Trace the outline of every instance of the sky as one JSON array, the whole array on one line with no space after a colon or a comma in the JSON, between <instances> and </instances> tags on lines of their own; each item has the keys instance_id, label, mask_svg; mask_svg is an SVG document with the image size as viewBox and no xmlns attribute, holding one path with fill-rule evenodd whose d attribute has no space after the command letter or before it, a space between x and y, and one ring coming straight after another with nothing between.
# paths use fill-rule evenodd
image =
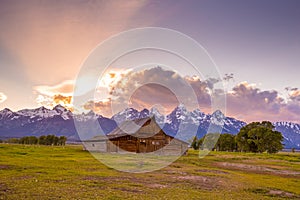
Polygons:
<instances>
[{"instance_id":1,"label":"sky","mask_svg":"<svg viewBox=\"0 0 300 200\"><path fill-rule=\"evenodd\" d=\"M233 0L223 1L208 0L204 1L146 1L84 1L78 0L66 1L0 0L0 110L7 107L13 110L28 108L34 108L42 105L51 107L59 103L71 108L74 83L83 63L97 45L115 34L134 28L149 27L160 27L172 29L183 33L194 39L205 48L218 67L222 77L231 77L226 82L227 101L226 114L248 122L256 120L289 121L300 123L300 78L300 2L296 0L269 0L237 1ZM113 84L118 85L115 80L125 76L130 77L137 82L144 78L138 79L136 75L120 69L105 74L106 78L100 90L102 101L95 102L91 101L82 107L96 109L103 114L109 115L105 110L111 103ZM198 80L191 81L188 76L182 79L193 85L198 99L204 102L199 109L208 112L207 80ZM134 102L146 107L155 104L155 100L144 103L149 98L139 99L135 98ZM145 74L155 72L161 75L168 74L165 69L147 69L140 73ZM166 91L156 85L152 85L143 89L148 91ZM176 104L170 92L161 92L172 102ZM157 79L171 80L165 75ZM128 85L122 87L126 88L132 83L128 80ZM165 106L166 102L158 102Z\"/></svg>"}]
</instances>

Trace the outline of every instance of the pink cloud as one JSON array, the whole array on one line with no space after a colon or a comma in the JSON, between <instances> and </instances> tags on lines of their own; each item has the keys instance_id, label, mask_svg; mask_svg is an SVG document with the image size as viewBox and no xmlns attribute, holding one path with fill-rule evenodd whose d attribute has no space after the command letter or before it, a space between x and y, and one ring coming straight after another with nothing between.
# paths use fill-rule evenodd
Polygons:
<instances>
[{"instance_id":1,"label":"pink cloud","mask_svg":"<svg viewBox=\"0 0 300 200\"><path fill-rule=\"evenodd\" d=\"M106 100L99 101L95 101L91 100L87 102L83 105L83 108L87 110L92 110L96 113L104 116L108 116L108 117L112 116L111 101L111 99L104 99Z\"/></svg>"},{"instance_id":2,"label":"pink cloud","mask_svg":"<svg viewBox=\"0 0 300 200\"><path fill-rule=\"evenodd\" d=\"M187 106L189 110L195 109L196 103L191 103L190 92L187 90L192 89L196 96L200 109L204 112L211 113L211 90L215 84L222 80L212 78L205 80L200 80L200 78L195 76L191 77L182 77L174 72L157 67L136 72L131 71L123 76L119 82L112 84L110 94L111 99L107 102L98 101L96 102L90 101L85 106L86 109L92 109L96 111L110 115L122 110L126 107L133 107L139 110L146 108L150 108L155 105L161 105L168 113L178 105L180 97L185 100L184 104L191 104ZM300 103L300 93L298 89L294 89L290 91L288 100L283 99L276 90L261 90L256 85L243 82L233 87L232 90L226 93L226 105L227 115L247 122L267 120L272 121L290 121L299 123ZM176 95L174 89L176 87ZM232 78L232 76L227 78Z\"/></svg>"},{"instance_id":3,"label":"pink cloud","mask_svg":"<svg viewBox=\"0 0 300 200\"><path fill-rule=\"evenodd\" d=\"M242 119L248 122L255 121L269 120L272 121L288 121L299 122L300 105L295 98L290 98L287 102L282 98L277 91L263 91L258 88L254 85L249 84L246 82L242 82L233 88L227 95L227 110L229 115Z\"/></svg>"}]
</instances>

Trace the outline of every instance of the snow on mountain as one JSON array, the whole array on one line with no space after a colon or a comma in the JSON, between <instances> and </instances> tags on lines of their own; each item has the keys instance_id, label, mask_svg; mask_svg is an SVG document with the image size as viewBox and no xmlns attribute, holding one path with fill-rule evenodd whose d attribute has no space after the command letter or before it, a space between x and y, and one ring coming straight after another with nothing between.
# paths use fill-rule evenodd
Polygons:
<instances>
[{"instance_id":1,"label":"snow on mountain","mask_svg":"<svg viewBox=\"0 0 300 200\"><path fill-rule=\"evenodd\" d=\"M164 115L160 113L158 109L154 107L152 107L149 112L149 116L152 117L154 117L157 123L158 123L162 128L165 122L165 117Z\"/></svg>"},{"instance_id":2,"label":"snow on mountain","mask_svg":"<svg viewBox=\"0 0 300 200\"><path fill-rule=\"evenodd\" d=\"M117 125L115 121L109 118L104 117L92 111L87 112L89 113L84 113L76 115L73 116L73 117L75 124L76 130L80 139L83 140L89 139L94 137L98 135L102 135L110 133L113 130L117 127Z\"/></svg>"},{"instance_id":3,"label":"snow on mountain","mask_svg":"<svg viewBox=\"0 0 300 200\"><path fill-rule=\"evenodd\" d=\"M42 106L42 107L35 109L25 109L17 111L16 114L23 116L27 116L32 117L32 118L37 116L42 117L48 117L53 116L55 115L55 111L54 113L53 111Z\"/></svg>"},{"instance_id":4,"label":"snow on mountain","mask_svg":"<svg viewBox=\"0 0 300 200\"><path fill-rule=\"evenodd\" d=\"M0 138L21 137L29 135L33 135L38 136L43 135L54 134L59 136L62 135L67 136L69 140L78 140L79 138L76 128L84 127L88 134L99 134L98 130L93 132L91 128L101 125L101 130L104 134L108 133L113 130L117 126L113 120L97 115L92 112L85 114L77 115L73 115L73 113L62 106L58 105L52 109L48 109L44 107L33 109L24 109L16 112L6 109L0 111ZM75 127L74 121L79 126ZM91 126L93 122L93 126Z\"/></svg>"},{"instance_id":5,"label":"snow on mountain","mask_svg":"<svg viewBox=\"0 0 300 200\"><path fill-rule=\"evenodd\" d=\"M173 130L178 130L181 123L188 123L192 121L191 117L191 113L187 111L187 109L181 104L175 108L170 114L166 116L166 123L170 125Z\"/></svg>"},{"instance_id":6,"label":"snow on mountain","mask_svg":"<svg viewBox=\"0 0 300 200\"><path fill-rule=\"evenodd\" d=\"M54 111L59 115L65 120L71 119L73 115L71 111L68 110L64 107L59 104L60 105L55 106L52 111Z\"/></svg>"},{"instance_id":7,"label":"snow on mountain","mask_svg":"<svg viewBox=\"0 0 300 200\"><path fill-rule=\"evenodd\" d=\"M201 109L196 108L198 109L193 110L191 113L191 117L193 121L193 123L198 124L200 124L201 121L207 121L209 120L208 116L204 114L204 113L199 110Z\"/></svg>"},{"instance_id":8,"label":"snow on mountain","mask_svg":"<svg viewBox=\"0 0 300 200\"><path fill-rule=\"evenodd\" d=\"M150 115L150 113L148 109L142 109L144 110L140 111L139 116L139 118L144 118Z\"/></svg>"},{"instance_id":9,"label":"snow on mountain","mask_svg":"<svg viewBox=\"0 0 300 200\"><path fill-rule=\"evenodd\" d=\"M275 130L281 132L284 138L284 140L283 142L285 146L285 148L291 148L295 147L296 148L300 148L300 125L295 123L289 122L277 122L272 124L275 126Z\"/></svg>"},{"instance_id":10,"label":"snow on mountain","mask_svg":"<svg viewBox=\"0 0 300 200\"><path fill-rule=\"evenodd\" d=\"M122 123L124 121L136 119L138 119L140 115L140 112L137 110L133 108L126 108L126 109L118 113L111 118L113 120L118 124Z\"/></svg>"},{"instance_id":11,"label":"snow on mountain","mask_svg":"<svg viewBox=\"0 0 300 200\"><path fill-rule=\"evenodd\" d=\"M165 116L159 113L159 111L155 108L151 108L150 111L145 109L140 112L137 110L132 108L128 108L121 112L113 116L112 119L116 120L118 124L125 120L130 120L145 117L149 112L149 116L154 116L157 122L168 135L174 136L180 139L186 140L186 141L195 136L199 138L203 137L209 131L215 131L225 133L237 134L241 128L247 124L244 122L230 117L226 117L219 109L212 114L206 114L200 111L200 109L196 109L192 111L188 111L183 104L179 104L169 115ZM277 122L279 123L274 123L275 129L282 132L284 138L284 143L287 148L294 147L300 147L299 143L300 133L300 125L288 122ZM219 129L222 127L222 130Z\"/></svg>"},{"instance_id":12,"label":"snow on mountain","mask_svg":"<svg viewBox=\"0 0 300 200\"><path fill-rule=\"evenodd\" d=\"M91 120L98 120L96 119L104 117L95 113L91 110L92 111L87 112L89 113L85 113L74 115L73 114L73 118L78 122L83 122Z\"/></svg>"},{"instance_id":13,"label":"snow on mountain","mask_svg":"<svg viewBox=\"0 0 300 200\"><path fill-rule=\"evenodd\" d=\"M216 125L223 126L225 121L225 117L223 113L219 110L216 110L211 116L211 121L210 119L211 123L212 123Z\"/></svg>"},{"instance_id":14,"label":"snow on mountain","mask_svg":"<svg viewBox=\"0 0 300 200\"><path fill-rule=\"evenodd\" d=\"M48 134L64 135L71 139L75 140L79 139L77 130L84 134L79 137L87 139L100 133L105 134L110 132L119 124L126 120L131 120L150 116L154 116L157 122L166 133L177 138L188 141L195 136L199 138L204 136L208 131L212 131L214 127L220 128L223 125L221 132L226 133L237 134L242 127L246 125L246 123L237 119L225 116L219 109L212 114L206 114L197 109L192 111L188 111L183 104L179 104L172 112L166 116L160 113L158 109L154 107L149 110L145 109L139 111L133 108L127 108L108 119L91 111L87 113L74 114L59 104L52 109L48 109L44 107L33 109L25 109L15 112L6 108L0 111L0 138L15 137L20 137L28 135L36 135L36 136ZM285 147L290 148L294 147L300 148L300 125L295 123L287 122L274 122L275 129L283 134Z\"/></svg>"},{"instance_id":15,"label":"snow on mountain","mask_svg":"<svg viewBox=\"0 0 300 200\"><path fill-rule=\"evenodd\" d=\"M10 110L11 109L6 108L1 111L0 112L0 120L7 118L10 118L15 117L15 113Z\"/></svg>"},{"instance_id":16,"label":"snow on mountain","mask_svg":"<svg viewBox=\"0 0 300 200\"><path fill-rule=\"evenodd\" d=\"M239 132L240 128L246 124L244 122L240 121L230 118L225 117L223 113L219 110L215 111L212 115L201 112L200 109L196 109L190 112L182 105L180 105L176 108L167 117L167 123L165 131L171 133L172 135L181 134L180 138L185 140L189 140L193 137L196 136L199 138L203 137L208 131L215 132L230 133L235 134ZM223 125L223 130L222 128Z\"/></svg>"},{"instance_id":17,"label":"snow on mountain","mask_svg":"<svg viewBox=\"0 0 300 200\"><path fill-rule=\"evenodd\" d=\"M35 109L26 109L20 110L16 112L17 115L22 116L33 118L40 118L36 120L40 120L46 118L50 118L56 116L60 116L65 120L72 118L72 112L68 110L62 106L61 105L57 105L52 110L44 107L43 106Z\"/></svg>"},{"instance_id":18,"label":"snow on mountain","mask_svg":"<svg viewBox=\"0 0 300 200\"><path fill-rule=\"evenodd\" d=\"M167 116L167 120L168 122L172 122L172 120L176 119L178 121L187 121L191 119L191 114L187 110L183 104L181 104L178 106Z\"/></svg>"}]
</instances>

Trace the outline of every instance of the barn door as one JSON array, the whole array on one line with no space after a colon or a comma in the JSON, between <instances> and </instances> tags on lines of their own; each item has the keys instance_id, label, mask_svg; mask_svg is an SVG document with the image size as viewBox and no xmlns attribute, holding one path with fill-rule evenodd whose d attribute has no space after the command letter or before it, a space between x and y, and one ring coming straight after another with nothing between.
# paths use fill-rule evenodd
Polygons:
<instances>
[{"instance_id":1,"label":"barn door","mask_svg":"<svg viewBox=\"0 0 300 200\"><path fill-rule=\"evenodd\" d=\"M147 147L146 140L139 140L138 153L146 153L147 151Z\"/></svg>"}]
</instances>

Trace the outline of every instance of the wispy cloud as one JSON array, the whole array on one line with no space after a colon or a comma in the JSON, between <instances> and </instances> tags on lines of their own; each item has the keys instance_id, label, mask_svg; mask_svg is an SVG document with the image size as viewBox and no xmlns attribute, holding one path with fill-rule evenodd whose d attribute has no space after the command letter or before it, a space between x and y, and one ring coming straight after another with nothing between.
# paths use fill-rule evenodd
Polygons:
<instances>
[{"instance_id":1,"label":"wispy cloud","mask_svg":"<svg viewBox=\"0 0 300 200\"><path fill-rule=\"evenodd\" d=\"M74 81L70 80L68 80L63 82L56 85L48 86L50 85L44 85L36 86L33 88L35 93L37 94L36 100L36 104L48 107L52 107L58 104L60 104L70 109L72 108L72 96L74 88Z\"/></svg>"},{"instance_id":2,"label":"wispy cloud","mask_svg":"<svg viewBox=\"0 0 300 200\"><path fill-rule=\"evenodd\" d=\"M3 103L7 98L7 97L4 93L0 92L0 103Z\"/></svg>"},{"instance_id":3,"label":"wispy cloud","mask_svg":"<svg viewBox=\"0 0 300 200\"><path fill-rule=\"evenodd\" d=\"M67 80L55 85L44 85L34 86L33 90L41 94L49 96L53 96L57 94L70 95L72 95L74 88L74 81L72 80Z\"/></svg>"}]
</instances>

